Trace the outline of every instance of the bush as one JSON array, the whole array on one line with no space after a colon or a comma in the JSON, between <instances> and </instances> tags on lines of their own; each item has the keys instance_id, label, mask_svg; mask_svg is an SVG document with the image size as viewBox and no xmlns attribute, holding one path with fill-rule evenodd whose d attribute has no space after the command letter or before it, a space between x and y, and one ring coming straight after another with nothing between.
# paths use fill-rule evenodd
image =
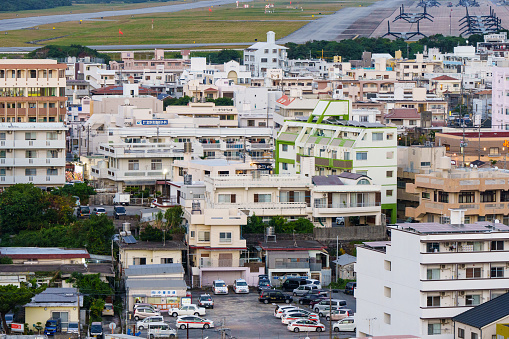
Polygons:
<instances>
[{"instance_id":1,"label":"bush","mask_svg":"<svg viewBox=\"0 0 509 339\"><path fill-rule=\"evenodd\" d=\"M327 286L331 289L345 289L347 283L350 282L354 282L357 280L345 279L339 278L336 282L332 282Z\"/></svg>"}]
</instances>

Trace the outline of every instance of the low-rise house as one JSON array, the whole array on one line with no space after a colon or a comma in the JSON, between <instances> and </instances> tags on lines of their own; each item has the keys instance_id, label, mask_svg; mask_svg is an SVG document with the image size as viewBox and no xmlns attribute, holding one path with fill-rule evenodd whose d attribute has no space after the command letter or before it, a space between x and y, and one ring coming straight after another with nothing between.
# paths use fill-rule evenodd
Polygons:
<instances>
[{"instance_id":1,"label":"low-rise house","mask_svg":"<svg viewBox=\"0 0 509 339\"><path fill-rule=\"evenodd\" d=\"M460 314L452 318L456 332L454 338L490 339L496 337L498 324L501 324L509 322L509 293L506 293Z\"/></svg>"},{"instance_id":2,"label":"low-rise house","mask_svg":"<svg viewBox=\"0 0 509 339\"><path fill-rule=\"evenodd\" d=\"M31 302L25 305L25 322L31 330L39 321L43 326L48 319L61 319L62 329L63 330L67 329L69 322L78 322L79 312L80 307L83 307L83 295L79 295L77 288L48 288L32 298Z\"/></svg>"},{"instance_id":3,"label":"low-rise house","mask_svg":"<svg viewBox=\"0 0 509 339\"><path fill-rule=\"evenodd\" d=\"M147 265L170 264L182 264L182 251L186 249L185 244L181 241L167 240L164 242L145 242L141 241L134 243L119 242L119 262L123 271L134 265Z\"/></svg>"},{"instance_id":4,"label":"low-rise house","mask_svg":"<svg viewBox=\"0 0 509 339\"><path fill-rule=\"evenodd\" d=\"M14 264L84 264L86 260L90 258L89 252L85 249L48 248L30 247L0 247L0 257L8 257L12 259Z\"/></svg>"},{"instance_id":5,"label":"low-rise house","mask_svg":"<svg viewBox=\"0 0 509 339\"><path fill-rule=\"evenodd\" d=\"M354 265L356 262L356 257L348 254L344 254L340 256L339 256L337 260L333 261L334 264L336 264L336 272L337 278L344 279L355 279L355 276Z\"/></svg>"}]
</instances>

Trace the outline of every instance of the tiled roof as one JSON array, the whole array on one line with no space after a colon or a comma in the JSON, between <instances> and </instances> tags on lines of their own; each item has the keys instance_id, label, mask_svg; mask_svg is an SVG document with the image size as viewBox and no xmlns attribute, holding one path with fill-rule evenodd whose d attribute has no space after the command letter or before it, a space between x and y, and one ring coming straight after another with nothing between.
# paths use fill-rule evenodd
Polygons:
<instances>
[{"instance_id":1,"label":"tiled roof","mask_svg":"<svg viewBox=\"0 0 509 339\"><path fill-rule=\"evenodd\" d=\"M432 80L439 81L450 80L459 81L459 79L451 77L446 75L444 75L437 77L432 79Z\"/></svg>"},{"instance_id":2,"label":"tiled roof","mask_svg":"<svg viewBox=\"0 0 509 339\"><path fill-rule=\"evenodd\" d=\"M391 113L388 114L384 117L387 119L420 119L420 116L416 108L394 108L396 109L392 109Z\"/></svg>"},{"instance_id":3,"label":"tiled roof","mask_svg":"<svg viewBox=\"0 0 509 339\"><path fill-rule=\"evenodd\" d=\"M509 293L507 293L479 305L452 318L453 321L468 325L480 329L502 318L509 316Z\"/></svg>"}]
</instances>

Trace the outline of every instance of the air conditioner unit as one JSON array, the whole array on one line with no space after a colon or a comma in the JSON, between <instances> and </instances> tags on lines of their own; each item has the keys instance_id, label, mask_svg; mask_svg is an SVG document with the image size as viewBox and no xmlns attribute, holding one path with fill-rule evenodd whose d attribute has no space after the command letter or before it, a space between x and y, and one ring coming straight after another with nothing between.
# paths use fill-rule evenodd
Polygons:
<instances>
[{"instance_id":1,"label":"air conditioner unit","mask_svg":"<svg viewBox=\"0 0 509 339\"><path fill-rule=\"evenodd\" d=\"M446 267L446 265L441 265L441 269L445 269Z\"/></svg>"},{"instance_id":2,"label":"air conditioner unit","mask_svg":"<svg viewBox=\"0 0 509 339\"><path fill-rule=\"evenodd\" d=\"M445 292L441 292L440 294L441 296L445 296Z\"/></svg>"},{"instance_id":3,"label":"air conditioner unit","mask_svg":"<svg viewBox=\"0 0 509 339\"><path fill-rule=\"evenodd\" d=\"M466 268L465 267L465 264L461 264L460 267L462 269Z\"/></svg>"},{"instance_id":4,"label":"air conditioner unit","mask_svg":"<svg viewBox=\"0 0 509 339\"><path fill-rule=\"evenodd\" d=\"M6 167L7 170L12 170L12 167ZM509 264L508 263L508 265L509 265Z\"/></svg>"},{"instance_id":5,"label":"air conditioner unit","mask_svg":"<svg viewBox=\"0 0 509 339\"><path fill-rule=\"evenodd\" d=\"M447 322L447 319L441 319L441 323L444 324Z\"/></svg>"},{"instance_id":6,"label":"air conditioner unit","mask_svg":"<svg viewBox=\"0 0 509 339\"><path fill-rule=\"evenodd\" d=\"M12 153L12 149L7 149L8 154L9 153Z\"/></svg>"},{"instance_id":7,"label":"air conditioner unit","mask_svg":"<svg viewBox=\"0 0 509 339\"><path fill-rule=\"evenodd\" d=\"M8 134L12 134L13 131L9 130L7 132Z\"/></svg>"},{"instance_id":8,"label":"air conditioner unit","mask_svg":"<svg viewBox=\"0 0 509 339\"><path fill-rule=\"evenodd\" d=\"M460 291L459 294L460 295L462 296L466 293L464 291Z\"/></svg>"},{"instance_id":9,"label":"air conditioner unit","mask_svg":"<svg viewBox=\"0 0 509 339\"><path fill-rule=\"evenodd\" d=\"M58 129L57 134L61 134L62 132L63 131L59 130Z\"/></svg>"}]
</instances>

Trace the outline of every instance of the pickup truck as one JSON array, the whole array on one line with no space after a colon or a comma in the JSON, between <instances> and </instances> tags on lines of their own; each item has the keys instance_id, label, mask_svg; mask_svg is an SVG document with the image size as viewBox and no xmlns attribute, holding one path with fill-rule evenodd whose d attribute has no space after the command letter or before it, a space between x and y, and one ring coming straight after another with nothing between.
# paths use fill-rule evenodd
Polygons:
<instances>
[{"instance_id":1,"label":"pickup truck","mask_svg":"<svg viewBox=\"0 0 509 339\"><path fill-rule=\"evenodd\" d=\"M168 314L174 316L172 317L176 317L186 315L192 315L201 316L205 315L206 310L205 309L194 304L189 304L191 305L185 305L180 308L173 308L168 311Z\"/></svg>"}]
</instances>

